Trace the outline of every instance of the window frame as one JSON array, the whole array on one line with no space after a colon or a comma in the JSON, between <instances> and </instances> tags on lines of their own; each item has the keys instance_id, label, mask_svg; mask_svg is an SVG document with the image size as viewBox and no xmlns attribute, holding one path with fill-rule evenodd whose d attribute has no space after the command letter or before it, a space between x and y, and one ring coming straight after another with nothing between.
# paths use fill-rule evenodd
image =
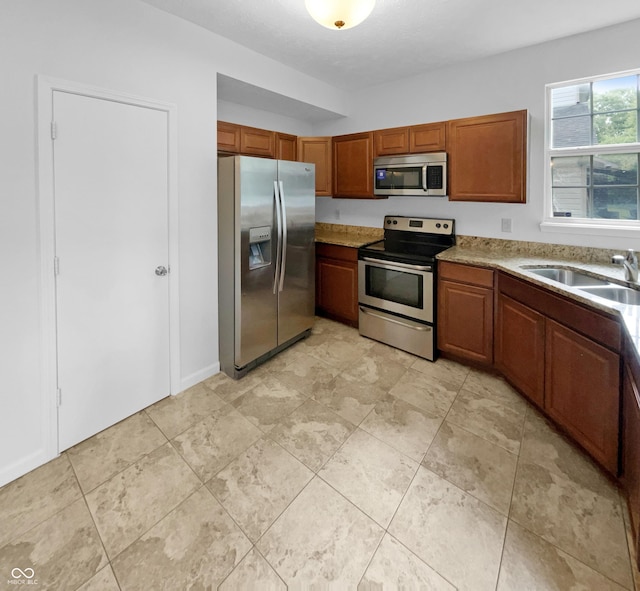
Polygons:
<instances>
[{"instance_id":1,"label":"window frame","mask_svg":"<svg viewBox=\"0 0 640 591\"><path fill-rule=\"evenodd\" d=\"M552 136L552 118L553 114L552 93L554 89L635 75L640 77L640 68L602 75L545 84L545 127L544 140L545 144L544 157L544 216L541 225L541 231L600 235L640 237L640 220L626 220L603 218L575 218L553 217L552 158L566 156L586 156L610 154L640 153L640 140L634 143L612 144L591 144L587 146L555 148L551 148ZM638 108L638 125L640 128L640 102ZM593 111L589 114L593 117Z\"/></svg>"}]
</instances>

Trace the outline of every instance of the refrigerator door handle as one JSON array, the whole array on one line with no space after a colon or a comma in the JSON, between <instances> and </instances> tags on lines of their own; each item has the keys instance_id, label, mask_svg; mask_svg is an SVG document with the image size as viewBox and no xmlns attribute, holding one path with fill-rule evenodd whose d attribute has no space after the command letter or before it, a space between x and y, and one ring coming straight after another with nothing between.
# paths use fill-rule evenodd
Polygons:
<instances>
[{"instance_id":1,"label":"refrigerator door handle","mask_svg":"<svg viewBox=\"0 0 640 591\"><path fill-rule=\"evenodd\" d=\"M278 181L274 180L274 194L276 214L276 263L273 288L273 293L276 294L278 289L278 283L280 275L282 248L282 238L281 205Z\"/></svg>"},{"instance_id":2,"label":"refrigerator door handle","mask_svg":"<svg viewBox=\"0 0 640 591\"><path fill-rule=\"evenodd\" d=\"M282 244L281 251L280 279L279 288L279 292L283 291L286 270L287 248L287 224L285 198L283 181L279 181L279 196L280 200L282 228L281 231L281 240Z\"/></svg>"}]
</instances>

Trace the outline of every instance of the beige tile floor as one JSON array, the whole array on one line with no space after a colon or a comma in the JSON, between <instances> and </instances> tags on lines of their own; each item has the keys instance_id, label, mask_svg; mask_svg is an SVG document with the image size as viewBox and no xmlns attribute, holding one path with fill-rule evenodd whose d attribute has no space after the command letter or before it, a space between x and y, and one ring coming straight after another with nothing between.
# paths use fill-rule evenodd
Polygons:
<instances>
[{"instance_id":1,"label":"beige tile floor","mask_svg":"<svg viewBox=\"0 0 640 591\"><path fill-rule=\"evenodd\" d=\"M26 588L24 577L12 578L12 569L19 568L39 583L32 588L69 590L342 589L594 590L635 589L627 538L626 511L617 488L578 450L568 442L502 380L443 359L433 364L359 336L356 330L319 318L312 335L237 382L220 374L178 396L164 400L67 451L57 459L0 489L0 589Z\"/></svg>"}]
</instances>

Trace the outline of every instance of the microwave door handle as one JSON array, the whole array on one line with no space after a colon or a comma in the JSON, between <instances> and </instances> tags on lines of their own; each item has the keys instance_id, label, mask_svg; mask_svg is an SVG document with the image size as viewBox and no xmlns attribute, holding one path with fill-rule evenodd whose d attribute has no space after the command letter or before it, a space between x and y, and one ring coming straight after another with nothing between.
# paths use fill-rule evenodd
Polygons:
<instances>
[{"instance_id":1,"label":"microwave door handle","mask_svg":"<svg viewBox=\"0 0 640 591\"><path fill-rule=\"evenodd\" d=\"M427 171L428 165L425 164L422 168L422 187L425 192L429 191L428 190L427 181Z\"/></svg>"}]
</instances>

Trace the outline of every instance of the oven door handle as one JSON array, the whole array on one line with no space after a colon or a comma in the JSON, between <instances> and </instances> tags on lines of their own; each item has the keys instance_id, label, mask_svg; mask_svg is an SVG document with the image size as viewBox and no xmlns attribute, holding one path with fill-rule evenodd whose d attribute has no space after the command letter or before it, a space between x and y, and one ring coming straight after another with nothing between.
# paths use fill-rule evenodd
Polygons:
<instances>
[{"instance_id":1,"label":"oven door handle","mask_svg":"<svg viewBox=\"0 0 640 591\"><path fill-rule=\"evenodd\" d=\"M432 266L416 265L385 260L368 257L363 257L362 260L373 263L377 264L384 267L396 267L413 270L420 271L432 271Z\"/></svg>"},{"instance_id":2,"label":"oven door handle","mask_svg":"<svg viewBox=\"0 0 640 591\"><path fill-rule=\"evenodd\" d=\"M390 317L390 315L386 314L382 315L375 312L369 309L359 306L360 311L364 314L369 315L391 323L397 324L406 328L418 331L430 331L432 327L426 326L421 326L414 324L409 324L402 321L398 319Z\"/></svg>"}]
</instances>

